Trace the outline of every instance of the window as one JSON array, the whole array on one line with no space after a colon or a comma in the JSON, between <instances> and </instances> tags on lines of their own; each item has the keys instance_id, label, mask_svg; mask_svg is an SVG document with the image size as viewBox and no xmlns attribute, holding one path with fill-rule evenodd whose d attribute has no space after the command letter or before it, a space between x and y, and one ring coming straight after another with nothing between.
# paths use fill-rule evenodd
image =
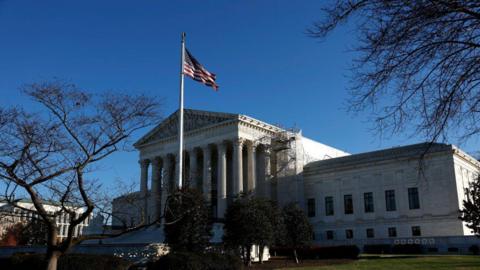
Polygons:
<instances>
[{"instance_id":1,"label":"window","mask_svg":"<svg viewBox=\"0 0 480 270\"><path fill-rule=\"evenodd\" d=\"M364 193L364 205L365 213L370 213L374 212L374 208L373 193L371 192L366 192L368 193Z\"/></svg>"},{"instance_id":2,"label":"window","mask_svg":"<svg viewBox=\"0 0 480 270\"><path fill-rule=\"evenodd\" d=\"M347 214L353 214L353 199L351 194L347 195L344 195L344 213Z\"/></svg>"},{"instance_id":3,"label":"window","mask_svg":"<svg viewBox=\"0 0 480 270\"><path fill-rule=\"evenodd\" d=\"M366 230L366 234L367 238L374 238L374 230L373 228L369 228L367 229Z\"/></svg>"},{"instance_id":4,"label":"window","mask_svg":"<svg viewBox=\"0 0 480 270\"><path fill-rule=\"evenodd\" d=\"M396 211L395 195L395 191L393 190L386 190L385 193L386 207L386 211Z\"/></svg>"},{"instance_id":5,"label":"window","mask_svg":"<svg viewBox=\"0 0 480 270\"><path fill-rule=\"evenodd\" d=\"M420 226L412 226L412 236L421 236L421 231Z\"/></svg>"},{"instance_id":6,"label":"window","mask_svg":"<svg viewBox=\"0 0 480 270\"><path fill-rule=\"evenodd\" d=\"M388 230L388 236L391 237L395 237L397 236L397 232L395 227L389 227Z\"/></svg>"},{"instance_id":7,"label":"window","mask_svg":"<svg viewBox=\"0 0 480 270\"><path fill-rule=\"evenodd\" d=\"M307 211L308 217L314 217L315 215L315 199L313 198L311 198L307 200Z\"/></svg>"},{"instance_id":8,"label":"window","mask_svg":"<svg viewBox=\"0 0 480 270\"><path fill-rule=\"evenodd\" d=\"M419 197L418 188L414 187L415 188L408 188L408 195L409 205L409 209L418 209L420 208Z\"/></svg>"},{"instance_id":9,"label":"window","mask_svg":"<svg viewBox=\"0 0 480 270\"><path fill-rule=\"evenodd\" d=\"M346 230L345 231L346 239L352 239L353 237L353 230L349 229L348 229Z\"/></svg>"},{"instance_id":10,"label":"window","mask_svg":"<svg viewBox=\"0 0 480 270\"><path fill-rule=\"evenodd\" d=\"M330 230L326 231L326 236L327 240L333 240L334 238L334 232L333 230Z\"/></svg>"},{"instance_id":11,"label":"window","mask_svg":"<svg viewBox=\"0 0 480 270\"><path fill-rule=\"evenodd\" d=\"M333 197L325 197L325 212L326 216L333 216L334 214L334 208Z\"/></svg>"}]
</instances>

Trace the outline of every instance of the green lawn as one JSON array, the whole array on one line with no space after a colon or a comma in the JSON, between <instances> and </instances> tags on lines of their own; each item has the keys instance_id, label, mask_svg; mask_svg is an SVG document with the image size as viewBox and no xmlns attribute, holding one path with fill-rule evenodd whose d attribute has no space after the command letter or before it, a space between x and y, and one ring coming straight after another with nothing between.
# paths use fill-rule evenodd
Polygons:
<instances>
[{"instance_id":1,"label":"green lawn","mask_svg":"<svg viewBox=\"0 0 480 270\"><path fill-rule=\"evenodd\" d=\"M365 257L355 261L332 265L315 266L291 268L282 268L280 269L315 270L378 270L382 269L393 270L441 269L447 270L454 269L461 270L480 269L480 256L450 256L446 255L444 256L421 256L417 257L407 256L393 256L395 257L377 256Z\"/></svg>"}]
</instances>

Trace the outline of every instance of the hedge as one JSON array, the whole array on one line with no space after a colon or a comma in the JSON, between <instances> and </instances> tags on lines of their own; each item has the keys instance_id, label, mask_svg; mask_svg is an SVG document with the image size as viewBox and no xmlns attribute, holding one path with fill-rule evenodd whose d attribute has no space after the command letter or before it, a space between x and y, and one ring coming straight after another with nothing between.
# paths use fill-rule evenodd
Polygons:
<instances>
[{"instance_id":1,"label":"hedge","mask_svg":"<svg viewBox=\"0 0 480 270\"><path fill-rule=\"evenodd\" d=\"M378 244L376 245L364 245L363 250L364 253L377 254L420 254L425 253L425 249L422 245L416 244L403 244L405 245L400 244L396 245L382 244Z\"/></svg>"},{"instance_id":2,"label":"hedge","mask_svg":"<svg viewBox=\"0 0 480 270\"><path fill-rule=\"evenodd\" d=\"M358 258L360 251L358 247L354 245L346 245L344 246L340 246L320 247L314 246L302 248L297 249L297 254L300 259L324 259L341 258L354 259ZM287 248L283 247L279 248L270 248L270 254L280 256L293 256L293 248Z\"/></svg>"},{"instance_id":3,"label":"hedge","mask_svg":"<svg viewBox=\"0 0 480 270\"><path fill-rule=\"evenodd\" d=\"M363 253L372 254L391 254L392 252L392 245L388 244L371 244L369 245L364 245L363 249Z\"/></svg>"},{"instance_id":4,"label":"hedge","mask_svg":"<svg viewBox=\"0 0 480 270\"><path fill-rule=\"evenodd\" d=\"M58 270L90 270L94 269L111 270L124 270L128 269L131 263L120 258L110 255L80 254L67 254L62 256L61 256L58 262ZM22 270L26 269L33 270L42 270L46 268L46 261L43 254L16 254L11 257L0 260L0 269Z\"/></svg>"},{"instance_id":5,"label":"hedge","mask_svg":"<svg viewBox=\"0 0 480 270\"><path fill-rule=\"evenodd\" d=\"M159 258L160 259L147 265L147 270L219 270L237 270L242 269L242 263L239 257L234 255L216 253L212 252L206 253L177 252L172 252Z\"/></svg>"},{"instance_id":6,"label":"hedge","mask_svg":"<svg viewBox=\"0 0 480 270\"><path fill-rule=\"evenodd\" d=\"M392 248L392 253L395 254L420 254L424 253L424 249L422 245L418 244L406 244L404 245L401 244L397 245L393 245Z\"/></svg>"}]
</instances>

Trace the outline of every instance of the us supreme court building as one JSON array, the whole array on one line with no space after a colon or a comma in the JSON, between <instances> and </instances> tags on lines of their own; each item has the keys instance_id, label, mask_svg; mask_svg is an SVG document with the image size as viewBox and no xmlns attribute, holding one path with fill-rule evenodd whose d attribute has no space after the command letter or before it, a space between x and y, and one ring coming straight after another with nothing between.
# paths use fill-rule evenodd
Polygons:
<instances>
[{"instance_id":1,"label":"us supreme court building","mask_svg":"<svg viewBox=\"0 0 480 270\"><path fill-rule=\"evenodd\" d=\"M222 113L187 109L184 113L184 157L183 184L201 190L209 204L212 215L220 224L228 206L240 192L250 192L257 196L275 200L281 205L291 202L296 202L303 207L314 228L316 245L331 245L354 244L360 247L371 244L421 244L433 251L464 250L478 241L458 216L465 196L465 189L479 172L480 162L453 145L437 143L433 144L422 143L357 154L351 154L305 137L297 130L287 130L242 114ZM113 226L126 227L160 219L169 190L175 185L178 166L178 120L177 113L173 113L134 144L139 152L139 165L141 170L139 191L116 198L113 202Z\"/></svg>"}]
</instances>

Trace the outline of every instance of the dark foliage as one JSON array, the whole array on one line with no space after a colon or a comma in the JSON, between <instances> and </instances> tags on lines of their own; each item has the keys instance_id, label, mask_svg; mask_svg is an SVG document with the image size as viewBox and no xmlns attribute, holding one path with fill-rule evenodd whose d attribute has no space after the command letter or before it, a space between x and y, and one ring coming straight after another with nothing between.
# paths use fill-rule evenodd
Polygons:
<instances>
[{"instance_id":1,"label":"dark foliage","mask_svg":"<svg viewBox=\"0 0 480 270\"><path fill-rule=\"evenodd\" d=\"M469 252L470 252L475 255L478 255L480 251L480 249L478 245L471 245L469 248Z\"/></svg>"},{"instance_id":2,"label":"dark foliage","mask_svg":"<svg viewBox=\"0 0 480 270\"><path fill-rule=\"evenodd\" d=\"M313 228L303 210L296 203L292 203L285 206L282 210L282 217L284 224L285 232L284 243L285 245L293 248L293 254L296 262L298 263L298 259L296 249L304 247L309 245L312 239L313 235Z\"/></svg>"},{"instance_id":3,"label":"dark foliage","mask_svg":"<svg viewBox=\"0 0 480 270\"><path fill-rule=\"evenodd\" d=\"M370 245L364 245L363 249L363 253L372 254L388 254L392 253L392 245L388 244L372 244Z\"/></svg>"},{"instance_id":4,"label":"dark foliage","mask_svg":"<svg viewBox=\"0 0 480 270\"><path fill-rule=\"evenodd\" d=\"M167 200L167 207L165 213L165 240L173 251L203 252L208 245L211 234L212 225L209 216L209 210L201 192L195 189L183 188L185 189L175 191Z\"/></svg>"},{"instance_id":5,"label":"dark foliage","mask_svg":"<svg viewBox=\"0 0 480 270\"><path fill-rule=\"evenodd\" d=\"M420 254L425 253L426 250L424 246L417 244L403 244L405 245L400 244L396 245L382 244L373 244L371 245L365 245L363 249L364 254L365 253L376 254Z\"/></svg>"},{"instance_id":6,"label":"dark foliage","mask_svg":"<svg viewBox=\"0 0 480 270\"><path fill-rule=\"evenodd\" d=\"M360 252L360 250L357 246L351 245L353 246L342 246L320 247L315 247L315 246L299 248L297 251L299 257L303 259L332 259L336 258L357 259ZM269 250L272 255L283 256L291 256L293 253L293 248L279 247L281 248L273 248Z\"/></svg>"},{"instance_id":7,"label":"dark foliage","mask_svg":"<svg viewBox=\"0 0 480 270\"><path fill-rule=\"evenodd\" d=\"M246 264L251 264L250 252L253 245L268 246L275 242L277 234L277 227L280 223L279 211L275 204L265 199L248 196L243 196L234 201L228 208L225 215L224 237L224 241L227 247L234 251L241 251L241 254L245 254L244 259Z\"/></svg>"},{"instance_id":8,"label":"dark foliage","mask_svg":"<svg viewBox=\"0 0 480 270\"><path fill-rule=\"evenodd\" d=\"M60 257L58 264L58 270L90 270L94 269L111 270L127 270L131 263L120 258L109 255L76 254L67 254ZM0 269L17 270L43 270L48 265L44 255L38 254L33 255L21 254L17 254L9 258L0 259Z\"/></svg>"},{"instance_id":9,"label":"dark foliage","mask_svg":"<svg viewBox=\"0 0 480 270\"><path fill-rule=\"evenodd\" d=\"M6 246L29 245L46 245L47 228L44 223L39 220L34 219L30 222L26 223L19 223L15 224L8 228L5 233L0 240L0 246Z\"/></svg>"},{"instance_id":10,"label":"dark foliage","mask_svg":"<svg viewBox=\"0 0 480 270\"><path fill-rule=\"evenodd\" d=\"M360 42L354 46L358 55L353 67L350 109L355 113L370 108L378 131L402 132L407 127L412 134L423 134L433 141L450 133L465 138L480 132L480 1L440 0L425 1L420 0L332 0L323 2L323 19L315 23L309 30L310 36L323 39L329 33L350 19Z\"/></svg>"},{"instance_id":11,"label":"dark foliage","mask_svg":"<svg viewBox=\"0 0 480 270\"><path fill-rule=\"evenodd\" d=\"M466 198L463 201L463 207L460 212L460 216L459 218L467 223L467 227L470 228L475 235L480 236L480 176L477 176L475 180L471 182L469 188L465 189Z\"/></svg>"},{"instance_id":12,"label":"dark foliage","mask_svg":"<svg viewBox=\"0 0 480 270\"><path fill-rule=\"evenodd\" d=\"M237 270L242 269L242 263L238 256L229 254L211 253L173 252L161 257L156 261L149 264L147 269L150 270L218 270Z\"/></svg>"}]
</instances>

